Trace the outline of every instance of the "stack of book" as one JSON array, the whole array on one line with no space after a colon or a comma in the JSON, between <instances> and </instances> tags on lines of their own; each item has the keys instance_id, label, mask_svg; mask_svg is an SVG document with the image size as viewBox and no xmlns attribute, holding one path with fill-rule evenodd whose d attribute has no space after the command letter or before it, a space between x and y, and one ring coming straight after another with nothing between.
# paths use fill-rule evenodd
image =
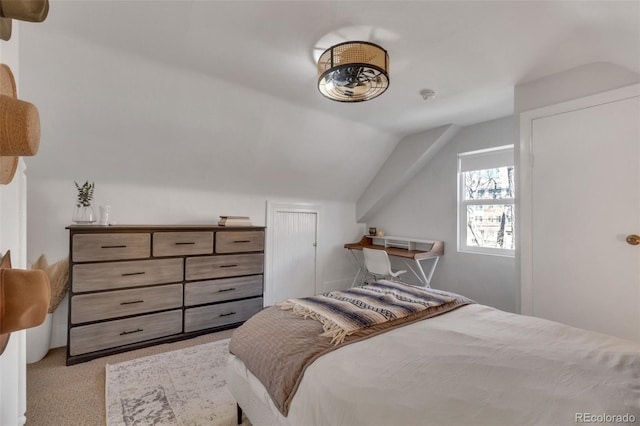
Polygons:
<instances>
[{"instance_id":1,"label":"stack of book","mask_svg":"<svg viewBox=\"0 0 640 426\"><path fill-rule=\"evenodd\" d=\"M219 226L245 226L249 227L252 226L252 222L248 216L220 216L220 219L218 223Z\"/></svg>"}]
</instances>

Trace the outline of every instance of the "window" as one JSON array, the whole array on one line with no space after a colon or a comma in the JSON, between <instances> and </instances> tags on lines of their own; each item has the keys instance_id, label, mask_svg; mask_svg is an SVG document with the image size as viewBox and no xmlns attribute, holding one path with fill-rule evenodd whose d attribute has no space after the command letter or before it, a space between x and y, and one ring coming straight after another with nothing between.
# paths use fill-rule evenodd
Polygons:
<instances>
[{"instance_id":1,"label":"window","mask_svg":"<svg viewBox=\"0 0 640 426\"><path fill-rule=\"evenodd\" d=\"M458 155L458 251L513 256L515 247L514 240L514 164L513 145L509 145L491 149L462 153Z\"/></svg>"}]
</instances>

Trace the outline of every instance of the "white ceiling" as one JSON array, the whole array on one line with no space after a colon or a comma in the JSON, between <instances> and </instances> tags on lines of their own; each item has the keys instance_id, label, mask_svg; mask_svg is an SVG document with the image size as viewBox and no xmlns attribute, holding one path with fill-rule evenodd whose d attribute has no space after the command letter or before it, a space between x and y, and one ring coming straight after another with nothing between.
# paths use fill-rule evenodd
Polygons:
<instances>
[{"instance_id":1,"label":"white ceiling","mask_svg":"<svg viewBox=\"0 0 640 426\"><path fill-rule=\"evenodd\" d=\"M291 103L321 111L400 135L413 133L447 123L465 125L507 115L513 111L513 87L520 83L591 62L610 62L640 73L640 2L588 1L549 2L527 1L466 2L450 1L282 1L72 1L52 0L46 30L199 72L277 97ZM379 98L365 103L344 104L324 99L317 91L314 49L330 47L317 44L332 37L337 41L357 38L378 43L389 51L391 67L389 90ZM426 102L417 93L424 88L436 89L437 99Z\"/></svg>"},{"instance_id":2,"label":"white ceiling","mask_svg":"<svg viewBox=\"0 0 640 426\"><path fill-rule=\"evenodd\" d=\"M40 111L42 134L39 155L26 159L32 185L44 181L89 181L247 193L291 199L358 200L402 136L450 123L462 126L509 115L513 112L513 90L517 84L588 63L607 62L640 72L640 2L523 2L275 1L51 0L49 15L44 23L19 22L18 38L7 43L19 43L19 97L34 103ZM325 99L317 92L314 52L332 42L357 39L379 43L390 52L390 90L372 101L346 105ZM438 91L435 100L424 102L418 92L426 87Z\"/></svg>"}]
</instances>

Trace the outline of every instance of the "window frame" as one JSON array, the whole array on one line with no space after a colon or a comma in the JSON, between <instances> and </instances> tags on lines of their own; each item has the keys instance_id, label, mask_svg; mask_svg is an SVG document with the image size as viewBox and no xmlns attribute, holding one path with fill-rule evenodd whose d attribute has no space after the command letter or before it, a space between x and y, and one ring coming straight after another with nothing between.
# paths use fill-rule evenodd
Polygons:
<instances>
[{"instance_id":1,"label":"window frame","mask_svg":"<svg viewBox=\"0 0 640 426\"><path fill-rule=\"evenodd\" d=\"M513 197L496 199L485 199L465 200L465 182L464 175L466 172L461 172L462 166L463 158L482 155L486 156L491 153L502 154L506 151L511 151L512 156L514 153L514 146L513 144L466 152L458 153L457 158L457 178L458 182L457 189L457 248L458 252L467 253L509 257L515 257L515 249L507 249L491 247L480 247L467 245L467 206L474 205L486 206L493 205L511 205L513 214L513 230L514 248L515 246L515 193ZM513 166L515 175L515 158ZM505 167L503 166L497 166L495 168ZM515 186L512 190L515 192Z\"/></svg>"}]
</instances>

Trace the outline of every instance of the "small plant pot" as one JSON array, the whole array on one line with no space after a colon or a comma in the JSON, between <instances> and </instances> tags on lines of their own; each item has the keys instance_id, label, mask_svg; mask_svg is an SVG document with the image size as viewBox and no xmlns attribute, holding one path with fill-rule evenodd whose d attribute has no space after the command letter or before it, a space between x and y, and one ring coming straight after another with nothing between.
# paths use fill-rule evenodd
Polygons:
<instances>
[{"instance_id":1,"label":"small plant pot","mask_svg":"<svg viewBox=\"0 0 640 426\"><path fill-rule=\"evenodd\" d=\"M80 224L91 224L96 222L96 215L94 211L92 206L77 206L72 219L75 223Z\"/></svg>"}]
</instances>

